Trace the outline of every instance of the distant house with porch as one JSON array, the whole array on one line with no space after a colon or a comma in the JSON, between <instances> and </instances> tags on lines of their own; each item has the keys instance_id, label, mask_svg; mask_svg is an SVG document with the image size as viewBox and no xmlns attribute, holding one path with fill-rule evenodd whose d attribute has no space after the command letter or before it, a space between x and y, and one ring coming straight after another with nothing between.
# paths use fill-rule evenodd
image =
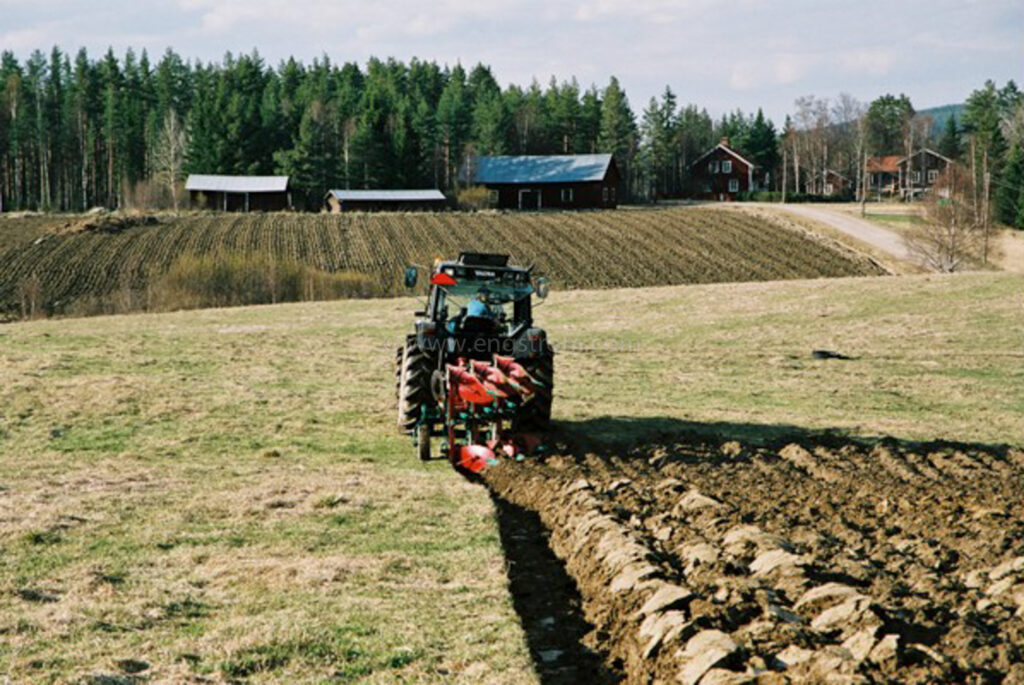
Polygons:
<instances>
[{"instance_id":1,"label":"distant house with porch","mask_svg":"<svg viewBox=\"0 0 1024 685\"><path fill-rule=\"evenodd\" d=\"M910 158L903 158L898 162L899 174L901 181L901 193L903 197L919 195L931 191L939 178L949 165L955 163L950 159L939 153L927 148L923 148L914 153Z\"/></svg>"},{"instance_id":2,"label":"distant house with porch","mask_svg":"<svg viewBox=\"0 0 1024 685\"><path fill-rule=\"evenodd\" d=\"M527 210L560 209L613 208L617 205L617 192L620 176L612 154L586 154L581 155L517 156L480 156L472 158L459 170L460 181L468 185L485 186L490 192L492 205L500 209L516 209Z\"/></svg>"},{"instance_id":3,"label":"distant house with porch","mask_svg":"<svg viewBox=\"0 0 1024 685\"><path fill-rule=\"evenodd\" d=\"M869 192L877 196L901 197L916 196L930 191L952 160L928 148L922 148L914 153L908 162L908 158L898 155L890 155L868 158L866 167L869 177Z\"/></svg>"},{"instance_id":4,"label":"distant house with porch","mask_svg":"<svg viewBox=\"0 0 1024 685\"><path fill-rule=\"evenodd\" d=\"M349 211L440 211L446 207L446 196L438 189L413 189L411 190L329 190L324 199L324 209L332 213L339 213Z\"/></svg>"},{"instance_id":5,"label":"distant house with porch","mask_svg":"<svg viewBox=\"0 0 1024 685\"><path fill-rule=\"evenodd\" d=\"M868 175L868 189L870 194L878 196L893 196L899 193L901 185L901 172L899 163L902 159L900 155L871 156L867 160L865 168Z\"/></svg>"},{"instance_id":6,"label":"distant house with porch","mask_svg":"<svg viewBox=\"0 0 1024 685\"><path fill-rule=\"evenodd\" d=\"M741 155L731 147L729 138L722 138L718 145L705 153L690 165L691 179L691 195L698 199L721 201L735 201L740 193L748 193L759 189L767 180L767 176L760 173L756 164Z\"/></svg>"},{"instance_id":7,"label":"distant house with porch","mask_svg":"<svg viewBox=\"0 0 1024 685\"><path fill-rule=\"evenodd\" d=\"M194 208L241 212L256 211L279 211L292 208L288 176L245 176L193 174L188 177L185 187L189 194L190 206Z\"/></svg>"}]
</instances>

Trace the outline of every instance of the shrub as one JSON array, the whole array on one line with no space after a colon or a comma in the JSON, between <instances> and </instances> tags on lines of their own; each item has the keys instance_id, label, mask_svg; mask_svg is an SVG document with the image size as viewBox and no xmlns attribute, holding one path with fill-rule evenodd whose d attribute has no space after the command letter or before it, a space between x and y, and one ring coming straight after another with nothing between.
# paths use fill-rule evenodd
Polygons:
<instances>
[{"instance_id":1,"label":"shrub","mask_svg":"<svg viewBox=\"0 0 1024 685\"><path fill-rule=\"evenodd\" d=\"M795 203L816 202L820 203L835 202L848 202L852 200L851 196L845 195L834 195L830 196L802 193L786 193L786 203ZM781 191L757 191L748 193L740 193L736 196L738 201L766 202L781 202L782 198Z\"/></svg>"},{"instance_id":2,"label":"shrub","mask_svg":"<svg viewBox=\"0 0 1024 685\"><path fill-rule=\"evenodd\" d=\"M155 279L151 287L153 308L161 310L235 306L284 302L370 297L377 294L375 285L367 275L350 272L332 273L316 269L292 260L277 260L270 256L246 253L222 253L211 255L185 255L176 260L165 274Z\"/></svg>"},{"instance_id":3,"label":"shrub","mask_svg":"<svg viewBox=\"0 0 1024 685\"><path fill-rule=\"evenodd\" d=\"M471 186L459 191L457 197L457 203L460 209L467 210L479 210L491 208L492 204L491 195L491 191L483 186Z\"/></svg>"}]
</instances>

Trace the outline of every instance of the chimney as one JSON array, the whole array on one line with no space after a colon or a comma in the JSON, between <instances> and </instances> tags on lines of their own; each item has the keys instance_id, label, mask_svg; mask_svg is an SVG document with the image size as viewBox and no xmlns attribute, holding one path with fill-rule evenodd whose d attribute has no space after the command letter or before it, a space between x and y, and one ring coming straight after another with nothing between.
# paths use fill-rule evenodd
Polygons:
<instances>
[{"instance_id":1,"label":"chimney","mask_svg":"<svg viewBox=\"0 0 1024 685\"><path fill-rule=\"evenodd\" d=\"M720 144L725 147L731 147L730 145L730 141L729 137L722 137L720 140Z\"/></svg>"}]
</instances>

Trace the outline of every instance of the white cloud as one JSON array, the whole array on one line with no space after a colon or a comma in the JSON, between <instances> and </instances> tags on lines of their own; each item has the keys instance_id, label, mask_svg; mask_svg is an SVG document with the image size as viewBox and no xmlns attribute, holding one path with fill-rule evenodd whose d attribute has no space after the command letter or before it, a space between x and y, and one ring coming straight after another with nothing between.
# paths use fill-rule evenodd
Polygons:
<instances>
[{"instance_id":1,"label":"white cloud","mask_svg":"<svg viewBox=\"0 0 1024 685\"><path fill-rule=\"evenodd\" d=\"M42 28L28 28L8 32L0 34L0 45L4 50L8 50L20 53L26 53L36 49L41 49L45 50L48 46L48 41L47 32Z\"/></svg>"},{"instance_id":2,"label":"white cloud","mask_svg":"<svg viewBox=\"0 0 1024 685\"><path fill-rule=\"evenodd\" d=\"M746 62L734 64L730 76L729 82L731 87L735 90L743 91L751 89L758 83L759 69L757 65L753 63Z\"/></svg>"},{"instance_id":3,"label":"white cloud","mask_svg":"<svg viewBox=\"0 0 1024 685\"><path fill-rule=\"evenodd\" d=\"M889 73L896 58L895 54L890 48L876 48L860 49L841 53L836 56L837 63L846 71L861 74L876 76L883 76Z\"/></svg>"},{"instance_id":4,"label":"white cloud","mask_svg":"<svg viewBox=\"0 0 1024 685\"><path fill-rule=\"evenodd\" d=\"M793 54L781 54L775 56L772 61L772 73L776 84L785 85L792 84L800 81L810 68L819 60L817 56L806 54L801 55Z\"/></svg>"}]
</instances>

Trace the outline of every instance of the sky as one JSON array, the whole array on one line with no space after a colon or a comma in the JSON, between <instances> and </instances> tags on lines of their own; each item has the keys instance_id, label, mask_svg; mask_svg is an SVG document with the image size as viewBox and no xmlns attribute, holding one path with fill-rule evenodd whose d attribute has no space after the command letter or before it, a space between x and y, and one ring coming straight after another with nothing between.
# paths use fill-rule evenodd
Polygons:
<instances>
[{"instance_id":1,"label":"sky","mask_svg":"<svg viewBox=\"0 0 1024 685\"><path fill-rule=\"evenodd\" d=\"M987 79L1024 83L1024 0L774 0L392 0L152 0L0 0L0 48L25 58L36 48L47 52L54 45L73 53L83 46L95 57L110 47L120 54L129 46L156 58L169 46L185 58L216 62L227 52L248 53L255 49L272 65L291 55L308 62L325 54L334 62L365 61L370 57L433 60L446 65L486 63L502 85L576 77L582 86L604 86L613 74L621 81L638 116L648 100L670 86L681 103L695 103L717 116L737 108L750 113L760 107L778 124L793 108L794 99L805 94L832 98L844 91L865 102L887 92L908 94L916 109L961 102Z\"/></svg>"}]
</instances>

